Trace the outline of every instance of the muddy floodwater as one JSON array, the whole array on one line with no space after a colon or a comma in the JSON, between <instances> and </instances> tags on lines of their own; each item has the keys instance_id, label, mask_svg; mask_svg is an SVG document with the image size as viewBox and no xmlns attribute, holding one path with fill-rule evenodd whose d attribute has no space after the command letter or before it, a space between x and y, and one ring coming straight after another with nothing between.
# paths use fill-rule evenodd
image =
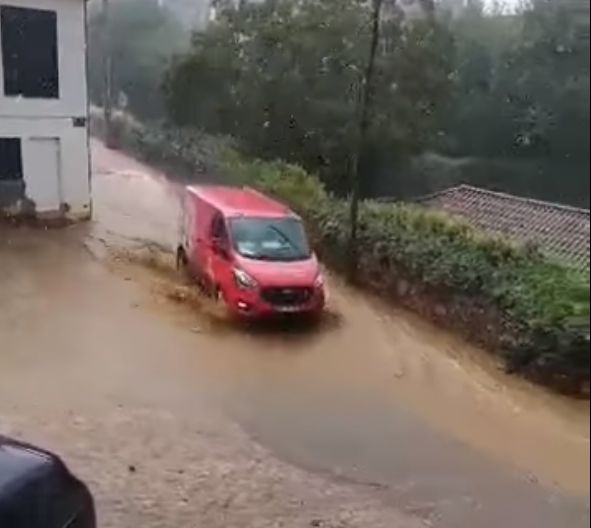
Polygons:
<instances>
[{"instance_id":1,"label":"muddy floodwater","mask_svg":"<svg viewBox=\"0 0 591 528\"><path fill-rule=\"evenodd\" d=\"M137 306L167 327L166 340L173 362L150 356L140 361L155 362L179 385L161 388L149 397L155 399L174 399L180 387L194 391L194 398L237 424L248 436L286 462L339 481L367 487L382 503L395 505L430 526L484 528L508 527L531 528L583 527L589 525L589 403L558 396L502 372L493 358L449 333L343 284L338 277L329 277L329 305L326 315L316 324L247 325L230 322L174 270L172 257L179 215L179 188L157 171L93 142L94 222L72 235L82 241L90 256L125 286L138 289Z\"/></svg>"}]
</instances>

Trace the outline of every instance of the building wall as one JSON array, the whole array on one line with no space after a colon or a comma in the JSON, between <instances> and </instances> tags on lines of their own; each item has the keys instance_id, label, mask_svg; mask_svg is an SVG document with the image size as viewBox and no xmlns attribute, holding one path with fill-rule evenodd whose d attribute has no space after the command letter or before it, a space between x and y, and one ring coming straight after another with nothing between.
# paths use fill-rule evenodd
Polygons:
<instances>
[{"instance_id":1,"label":"building wall","mask_svg":"<svg viewBox=\"0 0 591 528\"><path fill-rule=\"evenodd\" d=\"M21 139L23 178L22 186L0 181L0 208L18 213L24 205L38 213L61 212L73 217L81 218L90 216L90 194L87 116L85 0L0 0L0 6L10 6L52 10L57 13L57 41L59 84L59 99L34 99L4 95L4 73L0 59L0 137L16 137ZM43 167L37 166L42 162L36 152L39 138L56 140L58 155L58 180L43 177ZM47 199L56 191L47 187L59 185L60 203L56 211L55 202ZM36 45L32 34L31 45ZM0 39L0 58L2 52Z\"/></svg>"}]
</instances>

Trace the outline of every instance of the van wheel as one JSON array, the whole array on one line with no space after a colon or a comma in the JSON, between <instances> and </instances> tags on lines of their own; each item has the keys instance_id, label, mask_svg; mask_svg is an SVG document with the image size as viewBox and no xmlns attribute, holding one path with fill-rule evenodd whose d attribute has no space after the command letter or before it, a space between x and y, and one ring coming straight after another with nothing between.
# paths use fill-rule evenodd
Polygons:
<instances>
[{"instance_id":1,"label":"van wheel","mask_svg":"<svg viewBox=\"0 0 591 528\"><path fill-rule=\"evenodd\" d=\"M212 295L216 310L219 314L225 317L229 314L229 310L225 295L223 291L219 286L215 286L213 290L213 295Z\"/></svg>"},{"instance_id":2,"label":"van wheel","mask_svg":"<svg viewBox=\"0 0 591 528\"><path fill-rule=\"evenodd\" d=\"M212 296L215 302L220 306L225 306L226 302L225 297L223 291L219 286L215 286L213 290L213 294Z\"/></svg>"},{"instance_id":3,"label":"van wheel","mask_svg":"<svg viewBox=\"0 0 591 528\"><path fill-rule=\"evenodd\" d=\"M187 272L186 271L188 267L188 259L185 251L183 247L179 247L177 250L176 255L176 269L179 271Z\"/></svg>"}]
</instances>

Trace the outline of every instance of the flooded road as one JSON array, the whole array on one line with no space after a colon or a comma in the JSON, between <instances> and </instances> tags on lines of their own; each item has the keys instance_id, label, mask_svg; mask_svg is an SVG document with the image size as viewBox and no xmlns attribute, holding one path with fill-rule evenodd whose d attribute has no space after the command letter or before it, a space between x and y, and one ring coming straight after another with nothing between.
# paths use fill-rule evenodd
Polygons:
<instances>
[{"instance_id":1,"label":"flooded road","mask_svg":"<svg viewBox=\"0 0 591 528\"><path fill-rule=\"evenodd\" d=\"M168 404L175 414L188 417L198 408L221 414L281 460L342 483L363 487L385 508L393 507L421 520L422 526L486 528L506 527L533 528L581 527L589 525L589 404L563 398L501 373L488 355L406 312L396 310L331 278L329 311L317 327L254 328L228 323L177 276L171 265L178 218L178 188L168 183L163 175L93 141L94 222L80 236L97 259L92 266L107 267L119 281L121 292L132 288L137 308L131 314L119 307L118 295L105 277L105 290L92 298L84 295L80 311L95 303L107 310L109 295L114 297L112 310L125 324L132 339L121 336L121 343L104 351L100 346L102 323L80 323L94 338L87 354L99 373L106 356L113 371L106 379L91 381L94 393L123 394L157 408ZM89 363L75 363L69 369L70 378L82 377ZM46 370L30 383L49 384ZM14 356L5 371L27 361ZM137 378L138 367L145 384L126 383ZM0 373L0 393L8 383ZM45 268L43 273L48 281L53 274ZM381 526L375 521L364 526Z\"/></svg>"}]
</instances>

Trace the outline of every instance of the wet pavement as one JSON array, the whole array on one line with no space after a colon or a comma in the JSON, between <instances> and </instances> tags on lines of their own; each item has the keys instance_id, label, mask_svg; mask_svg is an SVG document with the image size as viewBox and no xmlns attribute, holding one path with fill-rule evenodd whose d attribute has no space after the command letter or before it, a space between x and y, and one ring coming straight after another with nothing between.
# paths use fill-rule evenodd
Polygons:
<instances>
[{"instance_id":1,"label":"wet pavement","mask_svg":"<svg viewBox=\"0 0 591 528\"><path fill-rule=\"evenodd\" d=\"M299 472L293 484L297 490L339 486L355 493L346 499L361 518L317 526L405 526L405 522L440 527L576 527L589 525L589 404L556 396L500 372L493 360L481 351L403 311L395 310L330 278L330 310L317 327L252 328L228 323L170 269L178 219L178 188L168 183L163 175L93 141L94 223L58 231L6 235L0 248L0 416L22 432L29 432L60 447L64 427L38 430L26 418L65 413L67 424L74 429L74 446L66 447L80 471L94 482L106 508L113 509L108 485L88 472L101 461L82 456L84 446L93 444L66 411L74 405L125 428L130 414L166 416L164 438L180 427L217 431L216 442L274 454L255 455L277 461L281 476ZM280 513L262 512L236 526L275 526ZM141 445L134 450L112 433L113 450L143 458ZM290 513L284 526L308 526L311 521ZM162 502L169 492L155 486L151 501ZM192 449L181 441L177 451L191 459ZM151 432L148 445L159 442L157 432ZM166 523L160 526L191 526Z\"/></svg>"}]
</instances>

